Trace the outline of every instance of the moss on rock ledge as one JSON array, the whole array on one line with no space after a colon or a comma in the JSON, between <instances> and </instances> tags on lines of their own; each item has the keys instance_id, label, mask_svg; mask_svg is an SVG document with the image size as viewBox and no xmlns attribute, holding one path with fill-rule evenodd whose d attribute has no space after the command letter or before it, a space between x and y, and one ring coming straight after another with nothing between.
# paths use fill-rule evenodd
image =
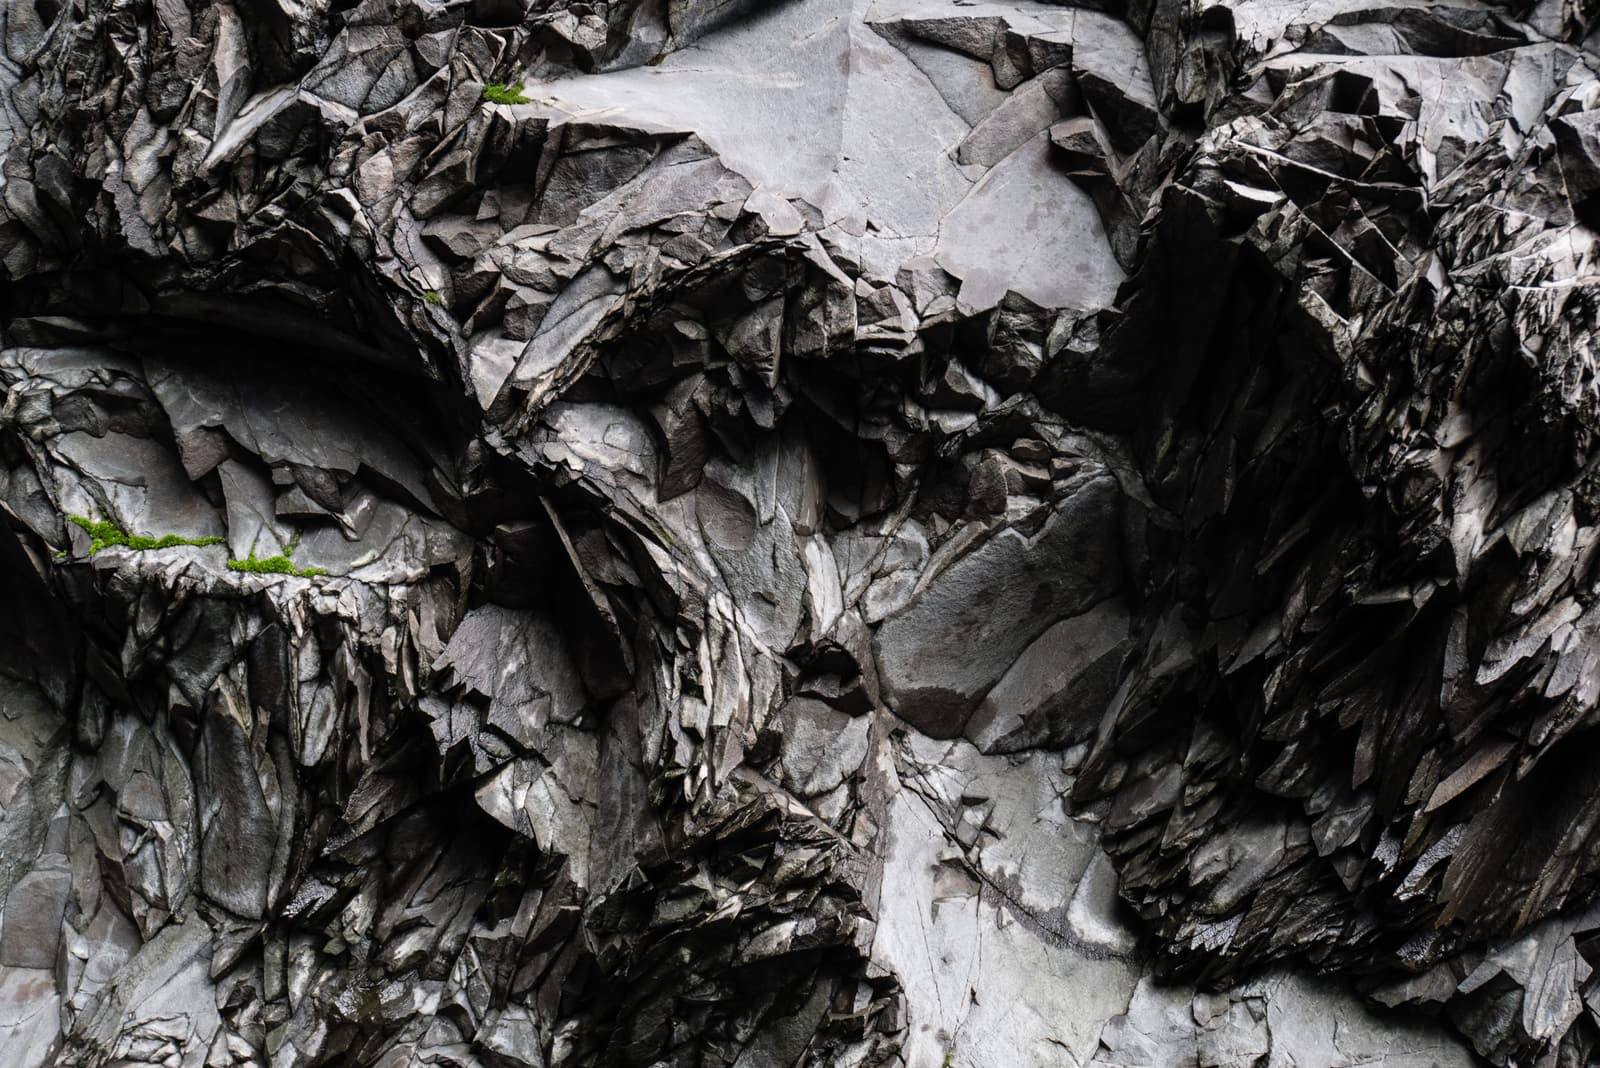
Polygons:
<instances>
[{"instance_id":1,"label":"moss on rock ledge","mask_svg":"<svg viewBox=\"0 0 1600 1068\"><path fill-rule=\"evenodd\" d=\"M129 533L110 520L93 520L83 516L71 515L68 519L89 534L92 540L89 551L91 557L103 548L122 547L134 550L148 550L184 546L209 546L221 544L226 540L220 536L209 536L194 538L171 534L153 537Z\"/></svg>"},{"instance_id":2,"label":"moss on rock ledge","mask_svg":"<svg viewBox=\"0 0 1600 1068\"><path fill-rule=\"evenodd\" d=\"M264 574L283 574L301 577L312 577L326 574L325 569L313 567L297 568L289 557L281 554L258 559L253 553L244 559L229 559L227 565L230 570L242 572Z\"/></svg>"},{"instance_id":3,"label":"moss on rock ledge","mask_svg":"<svg viewBox=\"0 0 1600 1068\"><path fill-rule=\"evenodd\" d=\"M121 547L139 551L184 546L211 546L224 544L226 538L214 535L195 538L172 534L155 537L133 534L109 520L97 520L71 514L67 518L91 536L89 553L91 557L104 548ZM313 577L326 574L325 569L314 567L297 567L290 557L294 548L293 541L284 553L258 559L254 552L244 559L229 558L226 565L231 571L261 574L283 574L301 577ZM58 561L67 558L64 553L57 556Z\"/></svg>"},{"instance_id":4,"label":"moss on rock ledge","mask_svg":"<svg viewBox=\"0 0 1600 1068\"><path fill-rule=\"evenodd\" d=\"M501 83L486 83L482 92L482 98L492 103L509 105L514 104L523 104L531 102L529 98L523 94L524 83L520 81L509 85Z\"/></svg>"}]
</instances>

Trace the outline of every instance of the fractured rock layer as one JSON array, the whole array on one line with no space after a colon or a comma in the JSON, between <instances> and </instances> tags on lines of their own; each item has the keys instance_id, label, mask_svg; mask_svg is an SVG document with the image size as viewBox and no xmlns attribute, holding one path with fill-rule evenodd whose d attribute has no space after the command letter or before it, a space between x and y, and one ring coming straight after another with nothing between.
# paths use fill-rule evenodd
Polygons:
<instances>
[{"instance_id":1,"label":"fractured rock layer","mask_svg":"<svg viewBox=\"0 0 1600 1068\"><path fill-rule=\"evenodd\" d=\"M1595 291L1600 244L1600 65L1589 2L1277 0L893 0L253 3L12 0L1 7L0 576L0 1051L16 1066L850 1066L1577 1065L1600 1062L1600 788L1588 753L1600 724Z\"/></svg>"}]
</instances>

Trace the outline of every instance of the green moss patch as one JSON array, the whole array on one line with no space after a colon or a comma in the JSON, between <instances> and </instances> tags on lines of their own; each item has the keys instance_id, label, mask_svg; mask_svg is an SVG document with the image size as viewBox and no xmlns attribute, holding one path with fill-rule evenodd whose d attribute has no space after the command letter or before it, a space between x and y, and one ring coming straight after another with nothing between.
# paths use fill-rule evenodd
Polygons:
<instances>
[{"instance_id":1,"label":"green moss patch","mask_svg":"<svg viewBox=\"0 0 1600 1068\"><path fill-rule=\"evenodd\" d=\"M218 536L192 538L171 534L155 537L131 534L112 522L73 515L66 517L91 536L90 557L105 548L120 547L135 550L163 549L178 546L210 546L224 544L225 538ZM313 567L296 567L291 558L298 538L281 554L258 559L253 551L246 559L229 559L226 566L232 571L262 574L284 574L302 577L312 577L326 574L325 569ZM56 560L66 560L67 553L56 553Z\"/></svg>"},{"instance_id":2,"label":"green moss patch","mask_svg":"<svg viewBox=\"0 0 1600 1068\"><path fill-rule=\"evenodd\" d=\"M312 577L326 574L325 569L313 567L297 568L291 558L299 542L299 535L295 534L281 554L260 558L256 556L253 549L246 559L228 559L227 564L229 569L239 572L261 574L281 574L302 577Z\"/></svg>"},{"instance_id":3,"label":"green moss patch","mask_svg":"<svg viewBox=\"0 0 1600 1068\"><path fill-rule=\"evenodd\" d=\"M297 568L289 557L281 554L258 559L253 553L244 559L229 559L226 564L230 570L242 572L262 574L284 574L302 577L312 577L326 574L325 569L313 567Z\"/></svg>"},{"instance_id":4,"label":"green moss patch","mask_svg":"<svg viewBox=\"0 0 1600 1068\"><path fill-rule=\"evenodd\" d=\"M499 83L486 83L482 92L482 98L492 103L501 104L523 104L531 102L523 93L524 83L520 81L510 85Z\"/></svg>"},{"instance_id":5,"label":"green moss patch","mask_svg":"<svg viewBox=\"0 0 1600 1068\"><path fill-rule=\"evenodd\" d=\"M131 534L110 520L94 520L81 516L72 515L67 517L92 537L89 553L91 557L103 548L120 547L136 550L162 549L178 546L208 546L222 544L225 539L220 536L211 536L192 538L171 534L155 537Z\"/></svg>"}]
</instances>

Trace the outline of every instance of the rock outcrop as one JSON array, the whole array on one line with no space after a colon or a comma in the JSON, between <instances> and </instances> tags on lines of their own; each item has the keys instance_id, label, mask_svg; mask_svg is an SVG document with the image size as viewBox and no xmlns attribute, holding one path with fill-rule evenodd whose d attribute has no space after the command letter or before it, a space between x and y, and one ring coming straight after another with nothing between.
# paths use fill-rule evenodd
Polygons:
<instances>
[{"instance_id":1,"label":"rock outcrop","mask_svg":"<svg viewBox=\"0 0 1600 1068\"><path fill-rule=\"evenodd\" d=\"M81 1068L1012 1066L1571 1066L1600 1063L1600 564L1600 55L1591 0L922 0L194 0L3 0L0 17L0 1063Z\"/></svg>"}]
</instances>

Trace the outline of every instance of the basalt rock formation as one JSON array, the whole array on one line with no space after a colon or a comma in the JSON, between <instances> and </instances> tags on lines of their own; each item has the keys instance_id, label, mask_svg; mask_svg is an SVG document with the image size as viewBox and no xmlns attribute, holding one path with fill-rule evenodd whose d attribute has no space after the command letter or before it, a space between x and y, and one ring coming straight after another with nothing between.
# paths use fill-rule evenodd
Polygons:
<instances>
[{"instance_id":1,"label":"basalt rock formation","mask_svg":"<svg viewBox=\"0 0 1600 1068\"><path fill-rule=\"evenodd\" d=\"M1593 0L592 0L3 0L0 13L0 1062L7 1066L625 1068L1591 1065L1600 1051L1600 48Z\"/></svg>"}]
</instances>

